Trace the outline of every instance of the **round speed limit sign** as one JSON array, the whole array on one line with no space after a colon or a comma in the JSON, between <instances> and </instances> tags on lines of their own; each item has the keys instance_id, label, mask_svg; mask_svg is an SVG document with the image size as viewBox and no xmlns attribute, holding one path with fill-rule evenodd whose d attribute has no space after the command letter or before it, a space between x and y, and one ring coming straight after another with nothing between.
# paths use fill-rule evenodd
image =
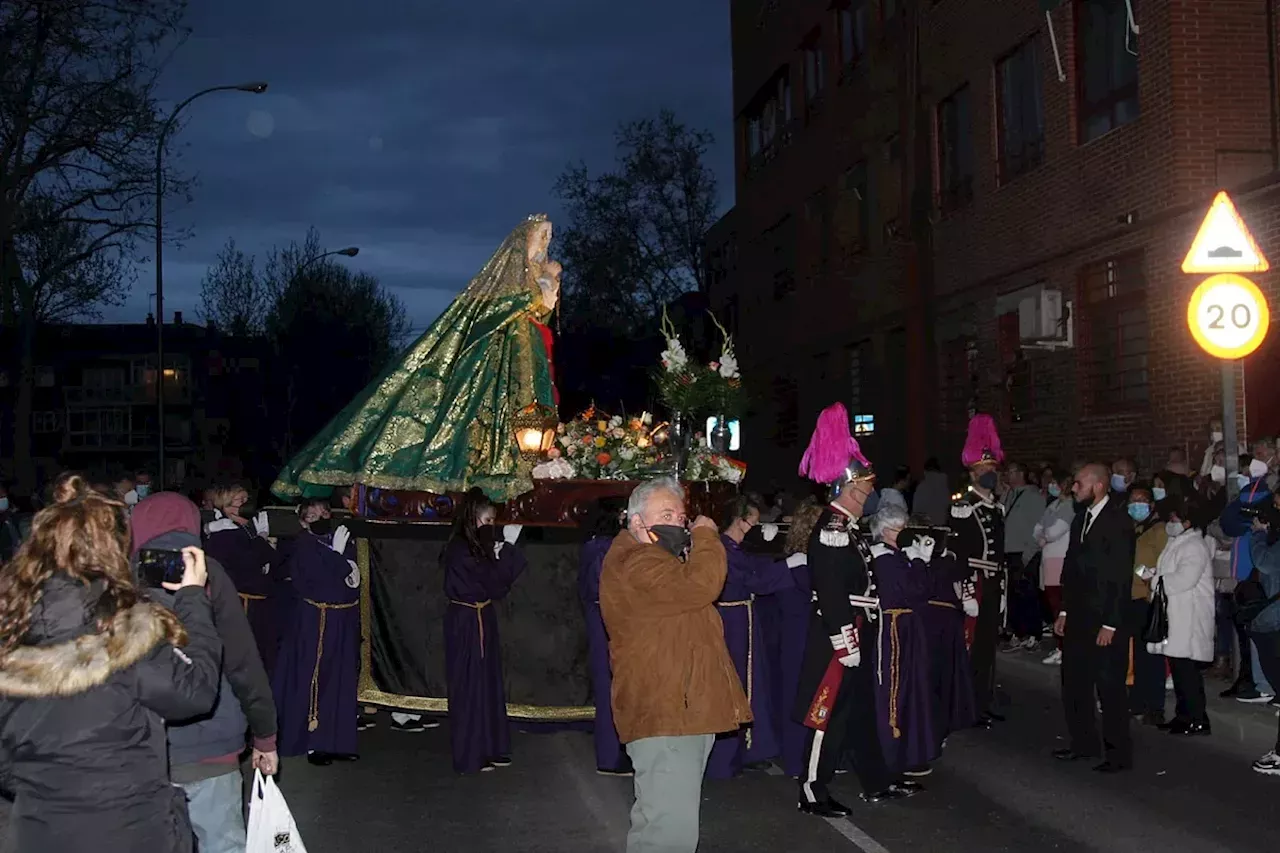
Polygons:
<instances>
[{"instance_id":1,"label":"round speed limit sign","mask_svg":"<svg viewBox=\"0 0 1280 853\"><path fill-rule=\"evenodd\" d=\"M1223 359L1239 359L1255 351L1266 337L1269 327L1269 309L1264 295L1254 282L1240 275L1227 273L1215 275L1202 282L1192 294L1187 311L1187 320L1192 335L1201 348L1211 355Z\"/></svg>"}]
</instances>

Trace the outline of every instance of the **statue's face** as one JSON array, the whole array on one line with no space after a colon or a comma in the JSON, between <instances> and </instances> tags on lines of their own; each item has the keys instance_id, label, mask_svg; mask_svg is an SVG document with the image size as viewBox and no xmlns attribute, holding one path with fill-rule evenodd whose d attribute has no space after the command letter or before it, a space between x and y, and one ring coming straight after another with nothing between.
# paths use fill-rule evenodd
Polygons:
<instances>
[{"instance_id":1,"label":"statue's face","mask_svg":"<svg viewBox=\"0 0 1280 853\"><path fill-rule=\"evenodd\" d=\"M552 238L552 226L550 222L545 221L537 224L530 232L528 240L528 258L531 263L542 263L546 261L550 242Z\"/></svg>"},{"instance_id":2,"label":"statue's face","mask_svg":"<svg viewBox=\"0 0 1280 853\"><path fill-rule=\"evenodd\" d=\"M558 285L562 274L563 268L559 262L552 260L545 263L544 270L546 276Z\"/></svg>"}]
</instances>

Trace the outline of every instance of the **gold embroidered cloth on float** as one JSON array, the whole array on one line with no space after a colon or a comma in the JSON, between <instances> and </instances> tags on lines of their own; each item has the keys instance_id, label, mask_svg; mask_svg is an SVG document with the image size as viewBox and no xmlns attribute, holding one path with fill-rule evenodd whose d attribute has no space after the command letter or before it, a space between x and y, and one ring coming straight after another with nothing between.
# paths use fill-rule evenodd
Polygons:
<instances>
[{"instance_id":1,"label":"gold embroidered cloth on float","mask_svg":"<svg viewBox=\"0 0 1280 853\"><path fill-rule=\"evenodd\" d=\"M556 407L550 357L541 322L551 312L543 306L535 262L530 261L530 242L536 229L550 225L543 216L532 216L513 231L465 289L401 359L371 383L286 465L271 488L280 498L327 496L336 487L358 484L377 488L445 493L480 487L495 501L506 501L533 488L528 463L522 463L514 438L512 418L532 404Z\"/></svg>"}]
</instances>

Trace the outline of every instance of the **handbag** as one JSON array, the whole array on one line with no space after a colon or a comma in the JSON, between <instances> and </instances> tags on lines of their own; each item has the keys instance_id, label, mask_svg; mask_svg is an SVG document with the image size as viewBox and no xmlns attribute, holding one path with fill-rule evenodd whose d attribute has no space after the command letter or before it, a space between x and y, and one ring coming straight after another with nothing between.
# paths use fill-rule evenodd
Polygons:
<instances>
[{"instance_id":1,"label":"handbag","mask_svg":"<svg viewBox=\"0 0 1280 853\"><path fill-rule=\"evenodd\" d=\"M247 830L246 853L307 853L292 815L273 777L264 777L260 770L255 770Z\"/></svg>"},{"instance_id":2,"label":"handbag","mask_svg":"<svg viewBox=\"0 0 1280 853\"><path fill-rule=\"evenodd\" d=\"M1152 593L1150 609L1142 638L1145 643L1152 644L1162 644L1168 639L1169 633L1168 608L1168 598L1164 588L1163 578L1158 578Z\"/></svg>"},{"instance_id":3,"label":"handbag","mask_svg":"<svg viewBox=\"0 0 1280 853\"><path fill-rule=\"evenodd\" d=\"M1247 579L1237 584L1233 594L1236 609L1234 617L1237 624L1247 629L1250 624L1264 611L1274 603L1280 600L1280 592L1273 596L1268 597L1256 567Z\"/></svg>"}]
</instances>

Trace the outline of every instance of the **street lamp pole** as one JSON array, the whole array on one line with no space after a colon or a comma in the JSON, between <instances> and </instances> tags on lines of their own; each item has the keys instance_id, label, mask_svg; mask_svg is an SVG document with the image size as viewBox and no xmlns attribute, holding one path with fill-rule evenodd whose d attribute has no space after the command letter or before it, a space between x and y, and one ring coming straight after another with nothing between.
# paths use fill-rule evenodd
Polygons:
<instances>
[{"instance_id":1,"label":"street lamp pole","mask_svg":"<svg viewBox=\"0 0 1280 853\"><path fill-rule=\"evenodd\" d=\"M295 273L295 277L299 276L311 265L327 257L338 255L342 255L348 257L355 257L359 252L359 247L351 246L341 249L324 252L304 261L298 267Z\"/></svg>"},{"instance_id":2,"label":"street lamp pole","mask_svg":"<svg viewBox=\"0 0 1280 853\"><path fill-rule=\"evenodd\" d=\"M267 90L268 84L263 81L211 87L197 92L176 105L163 125L157 142L155 168L155 311L157 331L156 346L157 363L156 384L158 427L158 454L157 487L161 490L165 488L165 433L164 328L165 322L163 279L163 205L164 187L163 160L167 138L182 110L196 99L215 92L226 91L238 91L260 94Z\"/></svg>"}]
</instances>

